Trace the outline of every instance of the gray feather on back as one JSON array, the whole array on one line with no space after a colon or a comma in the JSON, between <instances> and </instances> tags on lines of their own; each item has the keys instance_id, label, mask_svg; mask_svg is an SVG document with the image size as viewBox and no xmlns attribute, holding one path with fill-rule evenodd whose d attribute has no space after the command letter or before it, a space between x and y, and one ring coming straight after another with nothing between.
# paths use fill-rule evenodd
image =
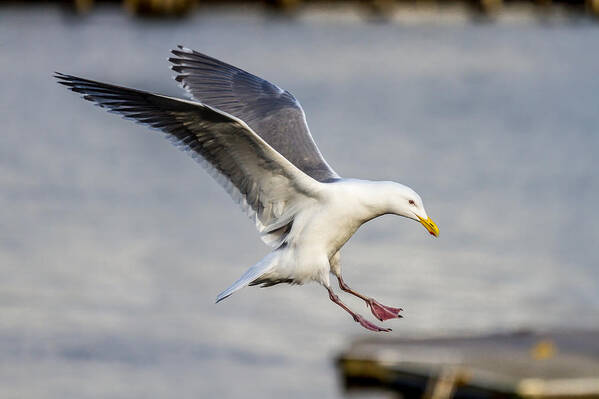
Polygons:
<instances>
[{"instance_id":1,"label":"gray feather on back","mask_svg":"<svg viewBox=\"0 0 599 399\"><path fill-rule=\"evenodd\" d=\"M305 173L318 181L331 181L339 178L338 174L329 166L316 145L308 128L304 112L299 103L292 94L267 81L233 66L195 51L180 47L172 51L173 57L168 60L173 64L172 69L178 74L175 78L190 94L194 99L230 114L244 121L263 139L288 160Z\"/></svg>"}]
</instances>

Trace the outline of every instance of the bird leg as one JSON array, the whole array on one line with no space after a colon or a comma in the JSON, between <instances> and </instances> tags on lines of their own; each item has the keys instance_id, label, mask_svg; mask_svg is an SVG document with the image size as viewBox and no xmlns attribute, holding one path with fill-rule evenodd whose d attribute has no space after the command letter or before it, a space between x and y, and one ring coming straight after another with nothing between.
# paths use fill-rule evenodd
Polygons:
<instances>
[{"instance_id":1,"label":"bird leg","mask_svg":"<svg viewBox=\"0 0 599 399\"><path fill-rule=\"evenodd\" d=\"M341 276L337 276L340 288L344 291L364 300L374 316L381 321L396 318L400 318L404 317L399 314L402 310L401 308L396 308L384 305L373 299L374 298L367 297L351 289L343 280Z\"/></svg>"},{"instance_id":2,"label":"bird leg","mask_svg":"<svg viewBox=\"0 0 599 399\"><path fill-rule=\"evenodd\" d=\"M350 314L356 322L357 322L365 328L372 331L379 332L388 332L392 330L389 328L383 328L376 325L372 323L367 320L361 315L354 312L347 307L332 290L330 287L326 287L329 293L329 296L331 300L342 308Z\"/></svg>"}]
</instances>

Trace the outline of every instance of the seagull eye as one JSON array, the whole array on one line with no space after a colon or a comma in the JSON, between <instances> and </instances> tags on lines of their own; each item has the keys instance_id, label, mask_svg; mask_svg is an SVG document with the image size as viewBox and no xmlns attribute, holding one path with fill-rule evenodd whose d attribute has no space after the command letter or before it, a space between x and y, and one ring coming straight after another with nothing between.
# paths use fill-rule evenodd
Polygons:
<instances>
[{"instance_id":1,"label":"seagull eye","mask_svg":"<svg viewBox=\"0 0 599 399\"><path fill-rule=\"evenodd\" d=\"M409 204L413 206L415 205L415 202L413 200L409 200Z\"/></svg>"}]
</instances>

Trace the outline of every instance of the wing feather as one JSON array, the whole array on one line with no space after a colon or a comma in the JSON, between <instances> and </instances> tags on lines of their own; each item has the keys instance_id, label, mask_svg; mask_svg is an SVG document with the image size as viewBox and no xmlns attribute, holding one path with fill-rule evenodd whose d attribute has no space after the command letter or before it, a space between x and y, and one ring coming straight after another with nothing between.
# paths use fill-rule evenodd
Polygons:
<instances>
[{"instance_id":1,"label":"wing feather","mask_svg":"<svg viewBox=\"0 0 599 399\"><path fill-rule=\"evenodd\" d=\"M244 121L259 135L277 151L305 173L319 181L328 181L338 179L339 175L329 166L316 145L309 130L302 107L292 94L267 81L233 66L198 52L180 46L172 51L173 57L168 60L173 64L172 69L178 74L175 78L193 98L230 114Z\"/></svg>"},{"instance_id":2,"label":"wing feather","mask_svg":"<svg viewBox=\"0 0 599 399\"><path fill-rule=\"evenodd\" d=\"M275 247L281 244L285 237L285 229L280 229L290 223L302 204L316 197L319 190L319 183L305 174L276 151L241 120L204 104L174 98L94 81L60 73L55 73L59 83L78 93L82 94L83 98L124 117L163 131L171 142L187 152L211 174L254 221L265 242Z\"/></svg>"}]
</instances>

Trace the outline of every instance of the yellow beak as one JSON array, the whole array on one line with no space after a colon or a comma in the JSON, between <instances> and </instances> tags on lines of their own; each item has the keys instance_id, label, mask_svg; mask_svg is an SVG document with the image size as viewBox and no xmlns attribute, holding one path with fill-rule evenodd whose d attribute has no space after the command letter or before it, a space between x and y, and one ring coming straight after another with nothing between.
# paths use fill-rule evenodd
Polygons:
<instances>
[{"instance_id":1,"label":"yellow beak","mask_svg":"<svg viewBox=\"0 0 599 399\"><path fill-rule=\"evenodd\" d=\"M436 237L440 236L439 235L439 229L435 223L434 223L430 217L428 219L424 219L418 216L419 219L422 225L427 229L430 234Z\"/></svg>"}]
</instances>

